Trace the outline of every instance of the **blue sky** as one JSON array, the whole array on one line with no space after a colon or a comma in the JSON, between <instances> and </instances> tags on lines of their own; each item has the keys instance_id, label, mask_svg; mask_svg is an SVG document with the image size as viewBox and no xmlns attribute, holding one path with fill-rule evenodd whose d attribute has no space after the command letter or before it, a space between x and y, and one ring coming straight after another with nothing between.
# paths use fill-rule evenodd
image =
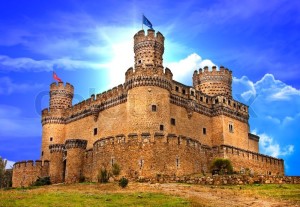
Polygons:
<instances>
[{"instance_id":1,"label":"blue sky","mask_svg":"<svg viewBox=\"0 0 300 207\"><path fill-rule=\"evenodd\" d=\"M133 65L133 35L142 28L141 20L142 12L151 21L155 30L159 30L166 38L165 44L164 65L172 70L175 80L191 85L193 71L204 66L223 65L233 71L233 91L234 97L250 106L250 120L251 132L260 135L260 152L285 159L287 175L300 175L299 161L300 139L300 80L299 60L300 54L300 1L274 0L262 1L258 0L188 1L121 1L78 1L74 0L56 1L22 1L12 0L3 2L0 7L0 156L11 161L38 159L40 153L41 135L40 110L48 105L48 95L49 85L52 81L52 68L56 71L59 77L75 86L74 103L87 98L93 93L98 93L124 82L124 72Z\"/></svg>"}]
</instances>

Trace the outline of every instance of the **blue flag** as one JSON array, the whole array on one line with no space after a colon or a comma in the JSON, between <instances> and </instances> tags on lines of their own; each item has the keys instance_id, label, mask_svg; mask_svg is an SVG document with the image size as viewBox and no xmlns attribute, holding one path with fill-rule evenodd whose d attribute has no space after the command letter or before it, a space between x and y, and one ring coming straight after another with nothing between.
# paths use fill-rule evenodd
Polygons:
<instances>
[{"instance_id":1,"label":"blue flag","mask_svg":"<svg viewBox=\"0 0 300 207\"><path fill-rule=\"evenodd\" d=\"M143 15L143 24L144 24L150 28L153 29L152 27L152 23Z\"/></svg>"}]
</instances>

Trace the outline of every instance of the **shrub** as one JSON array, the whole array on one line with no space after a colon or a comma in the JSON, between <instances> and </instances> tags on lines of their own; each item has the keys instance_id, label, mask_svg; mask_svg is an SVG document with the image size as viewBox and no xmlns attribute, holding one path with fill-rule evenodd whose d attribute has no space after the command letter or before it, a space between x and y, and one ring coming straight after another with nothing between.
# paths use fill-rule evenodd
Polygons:
<instances>
[{"instance_id":1,"label":"shrub","mask_svg":"<svg viewBox=\"0 0 300 207\"><path fill-rule=\"evenodd\" d=\"M103 183L107 183L109 179L110 175L107 171L106 168L102 168L99 173L98 178L98 182Z\"/></svg>"},{"instance_id":2,"label":"shrub","mask_svg":"<svg viewBox=\"0 0 300 207\"><path fill-rule=\"evenodd\" d=\"M128 181L129 182L127 178L123 177L119 180L119 185L120 187L124 188L128 185Z\"/></svg>"},{"instance_id":3,"label":"shrub","mask_svg":"<svg viewBox=\"0 0 300 207\"><path fill-rule=\"evenodd\" d=\"M112 166L112 173L114 176L118 176L119 175L121 170L119 165L116 163L115 162Z\"/></svg>"},{"instance_id":4,"label":"shrub","mask_svg":"<svg viewBox=\"0 0 300 207\"><path fill-rule=\"evenodd\" d=\"M216 172L216 170L219 174L223 175L221 174L232 174L233 172L233 168L230 160L228 159L217 158L213 160L211 167L211 172Z\"/></svg>"},{"instance_id":5,"label":"shrub","mask_svg":"<svg viewBox=\"0 0 300 207\"><path fill-rule=\"evenodd\" d=\"M51 184L50 177L38 177L38 179L31 185L33 186L37 186L50 185Z\"/></svg>"}]
</instances>

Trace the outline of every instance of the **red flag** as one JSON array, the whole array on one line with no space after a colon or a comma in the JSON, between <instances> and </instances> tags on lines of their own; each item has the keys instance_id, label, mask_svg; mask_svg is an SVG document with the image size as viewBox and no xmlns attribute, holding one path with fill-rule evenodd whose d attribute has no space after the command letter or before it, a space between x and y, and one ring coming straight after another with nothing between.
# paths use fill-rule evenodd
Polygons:
<instances>
[{"instance_id":1,"label":"red flag","mask_svg":"<svg viewBox=\"0 0 300 207\"><path fill-rule=\"evenodd\" d=\"M59 82L63 82L62 81L53 70L53 79L54 79Z\"/></svg>"}]
</instances>

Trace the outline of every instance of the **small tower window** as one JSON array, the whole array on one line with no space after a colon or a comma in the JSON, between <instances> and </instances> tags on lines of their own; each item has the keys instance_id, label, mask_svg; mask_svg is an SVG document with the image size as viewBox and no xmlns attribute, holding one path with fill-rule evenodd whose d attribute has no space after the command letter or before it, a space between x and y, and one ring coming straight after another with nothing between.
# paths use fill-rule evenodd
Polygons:
<instances>
[{"instance_id":1,"label":"small tower window","mask_svg":"<svg viewBox=\"0 0 300 207\"><path fill-rule=\"evenodd\" d=\"M194 96L194 91L191 91L191 95Z\"/></svg>"},{"instance_id":2,"label":"small tower window","mask_svg":"<svg viewBox=\"0 0 300 207\"><path fill-rule=\"evenodd\" d=\"M142 160L141 158L139 165L140 163L140 169L142 169L144 162L143 158Z\"/></svg>"},{"instance_id":3,"label":"small tower window","mask_svg":"<svg viewBox=\"0 0 300 207\"><path fill-rule=\"evenodd\" d=\"M206 128L203 128L203 135L206 135Z\"/></svg>"},{"instance_id":4,"label":"small tower window","mask_svg":"<svg viewBox=\"0 0 300 207\"><path fill-rule=\"evenodd\" d=\"M178 93L179 90L179 87L177 86L176 85L175 89Z\"/></svg>"},{"instance_id":5,"label":"small tower window","mask_svg":"<svg viewBox=\"0 0 300 207\"><path fill-rule=\"evenodd\" d=\"M230 122L229 125L229 132L233 133L234 132L233 123Z\"/></svg>"},{"instance_id":6,"label":"small tower window","mask_svg":"<svg viewBox=\"0 0 300 207\"><path fill-rule=\"evenodd\" d=\"M203 101L203 97L200 97L200 101L202 102Z\"/></svg>"},{"instance_id":7,"label":"small tower window","mask_svg":"<svg viewBox=\"0 0 300 207\"><path fill-rule=\"evenodd\" d=\"M176 161L176 166L178 169L179 165L179 158L177 156Z\"/></svg>"},{"instance_id":8,"label":"small tower window","mask_svg":"<svg viewBox=\"0 0 300 207\"><path fill-rule=\"evenodd\" d=\"M182 89L182 93L185 94L186 93L185 89Z\"/></svg>"},{"instance_id":9,"label":"small tower window","mask_svg":"<svg viewBox=\"0 0 300 207\"><path fill-rule=\"evenodd\" d=\"M171 125L175 125L176 122L174 118L171 118Z\"/></svg>"},{"instance_id":10,"label":"small tower window","mask_svg":"<svg viewBox=\"0 0 300 207\"><path fill-rule=\"evenodd\" d=\"M138 62L140 65L142 61L140 60L138 60Z\"/></svg>"},{"instance_id":11,"label":"small tower window","mask_svg":"<svg viewBox=\"0 0 300 207\"><path fill-rule=\"evenodd\" d=\"M114 164L114 158L111 158L111 166L115 165Z\"/></svg>"},{"instance_id":12,"label":"small tower window","mask_svg":"<svg viewBox=\"0 0 300 207\"><path fill-rule=\"evenodd\" d=\"M44 154L43 150L41 153L41 156L45 155Z\"/></svg>"},{"instance_id":13,"label":"small tower window","mask_svg":"<svg viewBox=\"0 0 300 207\"><path fill-rule=\"evenodd\" d=\"M50 137L50 141L53 141L53 137Z\"/></svg>"},{"instance_id":14,"label":"small tower window","mask_svg":"<svg viewBox=\"0 0 300 207\"><path fill-rule=\"evenodd\" d=\"M164 125L160 125L160 131L163 131L164 129Z\"/></svg>"},{"instance_id":15,"label":"small tower window","mask_svg":"<svg viewBox=\"0 0 300 207\"><path fill-rule=\"evenodd\" d=\"M97 135L97 128L94 128L94 135Z\"/></svg>"},{"instance_id":16,"label":"small tower window","mask_svg":"<svg viewBox=\"0 0 300 207\"><path fill-rule=\"evenodd\" d=\"M152 105L152 111L155 112L157 111L157 106L156 105Z\"/></svg>"}]
</instances>

